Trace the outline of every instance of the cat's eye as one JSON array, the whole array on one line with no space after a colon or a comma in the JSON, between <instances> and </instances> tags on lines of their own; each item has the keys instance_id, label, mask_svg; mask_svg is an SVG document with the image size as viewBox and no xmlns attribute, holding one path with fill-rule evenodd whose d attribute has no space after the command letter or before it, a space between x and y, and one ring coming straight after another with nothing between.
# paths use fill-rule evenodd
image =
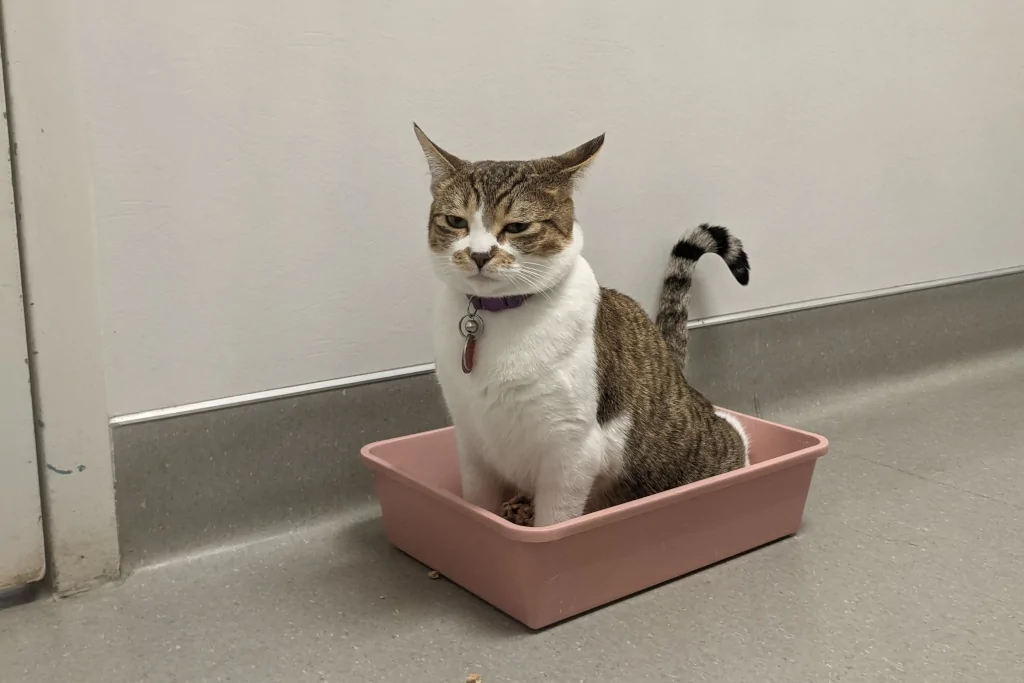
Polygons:
<instances>
[{"instance_id":1,"label":"cat's eye","mask_svg":"<svg viewBox=\"0 0 1024 683\"><path fill-rule=\"evenodd\" d=\"M448 226L454 229L464 229L468 228L468 222L463 218L458 216L450 215L446 215L445 219Z\"/></svg>"},{"instance_id":2,"label":"cat's eye","mask_svg":"<svg viewBox=\"0 0 1024 683\"><path fill-rule=\"evenodd\" d=\"M531 223L523 223L512 223L506 224L503 228L503 232L511 234L516 234L521 233L528 229Z\"/></svg>"}]
</instances>

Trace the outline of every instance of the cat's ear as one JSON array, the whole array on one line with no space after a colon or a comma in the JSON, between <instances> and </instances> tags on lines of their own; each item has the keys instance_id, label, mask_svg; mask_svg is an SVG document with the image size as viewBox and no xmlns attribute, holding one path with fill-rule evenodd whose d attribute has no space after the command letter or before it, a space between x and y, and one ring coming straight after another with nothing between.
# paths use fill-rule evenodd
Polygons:
<instances>
[{"instance_id":1,"label":"cat's ear","mask_svg":"<svg viewBox=\"0 0 1024 683\"><path fill-rule=\"evenodd\" d=\"M414 123L414 130L420 145L425 155L432 177L432 186L436 184L440 179L456 171L463 166L465 162L436 145L429 139L418 125Z\"/></svg>"},{"instance_id":2,"label":"cat's ear","mask_svg":"<svg viewBox=\"0 0 1024 683\"><path fill-rule=\"evenodd\" d=\"M561 155L551 158L556 162L559 175L568 180L577 180L582 176L603 146L605 139L605 133Z\"/></svg>"}]
</instances>

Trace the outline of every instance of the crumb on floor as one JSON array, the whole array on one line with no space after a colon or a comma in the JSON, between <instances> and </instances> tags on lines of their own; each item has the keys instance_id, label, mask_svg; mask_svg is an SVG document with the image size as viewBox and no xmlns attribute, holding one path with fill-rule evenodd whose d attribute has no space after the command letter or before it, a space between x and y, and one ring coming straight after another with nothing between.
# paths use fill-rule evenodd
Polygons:
<instances>
[{"instance_id":1,"label":"crumb on floor","mask_svg":"<svg viewBox=\"0 0 1024 683\"><path fill-rule=\"evenodd\" d=\"M482 678L477 674L471 674L466 678L466 683L482 683Z\"/></svg>"},{"instance_id":2,"label":"crumb on floor","mask_svg":"<svg viewBox=\"0 0 1024 683\"><path fill-rule=\"evenodd\" d=\"M440 577L440 573L436 570L430 570L427 575L429 579L434 580L439 579Z\"/></svg>"}]
</instances>

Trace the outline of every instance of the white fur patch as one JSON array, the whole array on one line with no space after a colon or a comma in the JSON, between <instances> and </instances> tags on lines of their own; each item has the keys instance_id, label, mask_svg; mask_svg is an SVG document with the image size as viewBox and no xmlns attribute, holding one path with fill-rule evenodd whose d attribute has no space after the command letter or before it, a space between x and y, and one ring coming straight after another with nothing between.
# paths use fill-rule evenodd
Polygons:
<instances>
[{"instance_id":1,"label":"white fur patch","mask_svg":"<svg viewBox=\"0 0 1024 683\"><path fill-rule=\"evenodd\" d=\"M536 525L543 526L580 516L597 476L619 469L629 427L629 416L621 416L602 427L597 423L598 387L594 330L600 291L594 272L579 254L583 235L575 225L573 243L567 250L533 266L536 280L543 279L544 289L519 308L497 312L480 311L485 330L476 343L475 363L471 373L462 373L461 359L466 340L459 334L459 321L466 312L468 291L491 296L518 292L522 282L493 280L490 284L473 281L453 282L457 274L447 271L437 299L433 331L437 374L458 434L464 483L473 482L464 492L470 502L495 510L502 484L514 485L534 498ZM475 239L473 224L470 239Z\"/></svg>"},{"instance_id":2,"label":"white fur patch","mask_svg":"<svg viewBox=\"0 0 1024 683\"><path fill-rule=\"evenodd\" d=\"M749 437L741 422L732 414L720 411L716 411L716 415L727 421L739 434L744 445L745 459L745 466L750 466L750 454Z\"/></svg>"},{"instance_id":3,"label":"white fur patch","mask_svg":"<svg viewBox=\"0 0 1024 683\"><path fill-rule=\"evenodd\" d=\"M472 253L487 253L497 244L497 240L494 235L489 232L483 222L482 211L478 210L473 216L470 222L469 229L468 243L462 247L469 246Z\"/></svg>"},{"instance_id":4,"label":"white fur patch","mask_svg":"<svg viewBox=\"0 0 1024 683\"><path fill-rule=\"evenodd\" d=\"M617 477L622 468L623 459L627 440L632 428L632 417L628 412L623 412L601 426L603 441L603 463L602 474L613 478Z\"/></svg>"}]
</instances>

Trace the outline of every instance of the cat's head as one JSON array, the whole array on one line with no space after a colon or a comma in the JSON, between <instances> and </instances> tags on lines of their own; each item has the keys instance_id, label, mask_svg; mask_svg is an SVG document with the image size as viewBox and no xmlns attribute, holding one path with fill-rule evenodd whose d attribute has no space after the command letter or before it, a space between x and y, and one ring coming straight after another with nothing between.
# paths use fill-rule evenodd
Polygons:
<instances>
[{"instance_id":1,"label":"cat's head","mask_svg":"<svg viewBox=\"0 0 1024 683\"><path fill-rule=\"evenodd\" d=\"M415 125L416 134L426 156L432 176L431 189L433 197L428 226L428 242L435 272L443 282L457 291L480 296L499 296L533 293L549 289L567 276L582 248L582 233L575 220L572 196L574 184L594 158L605 140L602 135L564 154L530 161L465 161L438 147Z\"/></svg>"}]
</instances>

